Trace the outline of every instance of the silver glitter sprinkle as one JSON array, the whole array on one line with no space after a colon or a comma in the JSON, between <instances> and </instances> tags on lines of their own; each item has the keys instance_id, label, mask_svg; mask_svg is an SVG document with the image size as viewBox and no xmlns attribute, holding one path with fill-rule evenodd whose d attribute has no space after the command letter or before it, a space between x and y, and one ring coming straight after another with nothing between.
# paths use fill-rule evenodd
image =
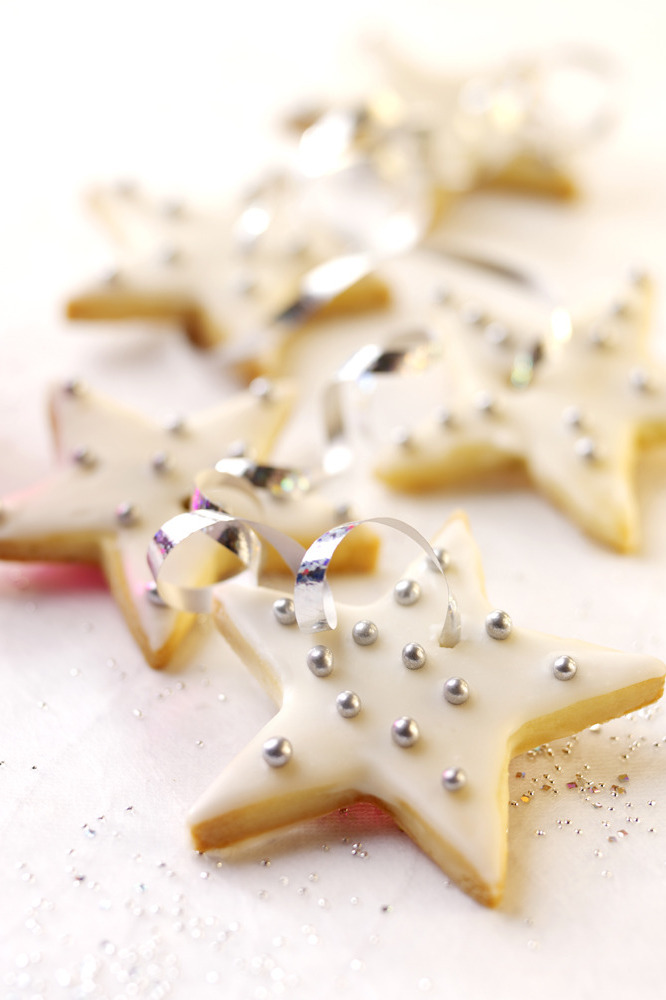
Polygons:
<instances>
[{"instance_id":1,"label":"silver glitter sprinkle","mask_svg":"<svg viewBox=\"0 0 666 1000\"><path fill-rule=\"evenodd\" d=\"M145 585L145 590L146 596L150 603L157 607L167 607L166 603L160 595L155 581L151 581Z\"/></svg>"},{"instance_id":2,"label":"silver glitter sprinkle","mask_svg":"<svg viewBox=\"0 0 666 1000\"><path fill-rule=\"evenodd\" d=\"M326 677L332 672L333 666L333 654L331 650L324 645L315 645L308 651L306 659L307 665L311 672L317 677Z\"/></svg>"},{"instance_id":3,"label":"silver glitter sprinkle","mask_svg":"<svg viewBox=\"0 0 666 1000\"><path fill-rule=\"evenodd\" d=\"M361 711L361 701L358 695L352 691L347 690L338 694L336 700L336 707L339 714L344 718L353 718Z\"/></svg>"},{"instance_id":4,"label":"silver glitter sprinkle","mask_svg":"<svg viewBox=\"0 0 666 1000\"><path fill-rule=\"evenodd\" d=\"M422 645L412 642L405 644L402 650L402 664L410 670L414 670L422 668L426 662L426 653Z\"/></svg>"},{"instance_id":5,"label":"silver glitter sprinkle","mask_svg":"<svg viewBox=\"0 0 666 1000\"><path fill-rule=\"evenodd\" d=\"M257 398L268 402L272 400L274 390L273 383L268 379L264 377L257 377L249 384L249 391Z\"/></svg>"},{"instance_id":6,"label":"silver glitter sprinkle","mask_svg":"<svg viewBox=\"0 0 666 1000\"><path fill-rule=\"evenodd\" d=\"M469 687L467 683L464 679L457 677L452 677L447 680L444 685L444 696L447 702L453 705L459 705L465 703L469 697Z\"/></svg>"},{"instance_id":7,"label":"silver glitter sprinkle","mask_svg":"<svg viewBox=\"0 0 666 1000\"><path fill-rule=\"evenodd\" d=\"M463 769L459 767L452 767L444 770L442 774L442 784L447 791L457 791L463 788L467 781L467 776Z\"/></svg>"},{"instance_id":8,"label":"silver glitter sprinkle","mask_svg":"<svg viewBox=\"0 0 666 1000\"><path fill-rule=\"evenodd\" d=\"M410 606L417 602L421 594L421 588L417 581L409 579L401 579L395 586L393 592L394 598L397 603L404 606Z\"/></svg>"},{"instance_id":9,"label":"silver glitter sprinkle","mask_svg":"<svg viewBox=\"0 0 666 1000\"><path fill-rule=\"evenodd\" d=\"M272 737L265 741L262 747L262 754L265 761L272 767L278 768L287 764L292 757L293 749L289 740L284 737Z\"/></svg>"},{"instance_id":10,"label":"silver glitter sprinkle","mask_svg":"<svg viewBox=\"0 0 666 1000\"><path fill-rule=\"evenodd\" d=\"M138 520L137 511L135 505L126 501L120 503L116 508L115 513L116 521L124 527L129 527L135 525Z\"/></svg>"},{"instance_id":11,"label":"silver glitter sprinkle","mask_svg":"<svg viewBox=\"0 0 666 1000\"><path fill-rule=\"evenodd\" d=\"M583 421L582 413L579 407L575 405L569 405L562 410L562 421L565 426L574 429L580 429Z\"/></svg>"},{"instance_id":12,"label":"silver glitter sprinkle","mask_svg":"<svg viewBox=\"0 0 666 1000\"><path fill-rule=\"evenodd\" d=\"M182 261L182 252L176 247L170 246L164 248L159 255L159 263L168 267L174 266Z\"/></svg>"},{"instance_id":13,"label":"silver glitter sprinkle","mask_svg":"<svg viewBox=\"0 0 666 1000\"><path fill-rule=\"evenodd\" d=\"M562 681L567 681L573 678L577 671L577 665L574 659L570 656L565 654L558 657L553 661L552 668L555 678Z\"/></svg>"},{"instance_id":14,"label":"silver glitter sprinkle","mask_svg":"<svg viewBox=\"0 0 666 1000\"><path fill-rule=\"evenodd\" d=\"M273 602L273 610L275 617L280 624L285 625L293 625L296 621L294 602L292 598L279 598Z\"/></svg>"},{"instance_id":15,"label":"silver glitter sprinkle","mask_svg":"<svg viewBox=\"0 0 666 1000\"><path fill-rule=\"evenodd\" d=\"M512 630L512 622L511 618L507 612L500 610L494 610L487 615L485 622L486 631L489 636L498 640L504 640L508 638Z\"/></svg>"},{"instance_id":16,"label":"silver glitter sprinkle","mask_svg":"<svg viewBox=\"0 0 666 1000\"><path fill-rule=\"evenodd\" d=\"M576 439L574 443L574 451L577 456L584 461L591 462L598 458L598 450L595 441L589 436L583 436Z\"/></svg>"},{"instance_id":17,"label":"silver glitter sprinkle","mask_svg":"<svg viewBox=\"0 0 666 1000\"><path fill-rule=\"evenodd\" d=\"M88 448L84 446L81 446L76 448L72 454L72 457L75 463L83 468L90 469L94 467L97 463L97 460L93 452Z\"/></svg>"},{"instance_id":18,"label":"silver glitter sprinkle","mask_svg":"<svg viewBox=\"0 0 666 1000\"><path fill-rule=\"evenodd\" d=\"M345 521L350 520L351 504L347 502L341 502L336 505L334 511L336 519L337 518L341 521Z\"/></svg>"},{"instance_id":19,"label":"silver glitter sprinkle","mask_svg":"<svg viewBox=\"0 0 666 1000\"><path fill-rule=\"evenodd\" d=\"M419 738L419 730L417 724L413 718L403 716L394 721L391 728L391 735L394 742L399 746L404 748L408 748L414 745Z\"/></svg>"},{"instance_id":20,"label":"silver glitter sprinkle","mask_svg":"<svg viewBox=\"0 0 666 1000\"><path fill-rule=\"evenodd\" d=\"M355 643L361 646L367 646L372 644L378 639L378 629L375 623L368 620L362 620L354 624L352 631L352 636Z\"/></svg>"},{"instance_id":21,"label":"silver glitter sprinkle","mask_svg":"<svg viewBox=\"0 0 666 1000\"><path fill-rule=\"evenodd\" d=\"M159 451L151 458L151 465L154 471L160 475L168 473L173 467L172 462L168 454L163 451Z\"/></svg>"}]
</instances>

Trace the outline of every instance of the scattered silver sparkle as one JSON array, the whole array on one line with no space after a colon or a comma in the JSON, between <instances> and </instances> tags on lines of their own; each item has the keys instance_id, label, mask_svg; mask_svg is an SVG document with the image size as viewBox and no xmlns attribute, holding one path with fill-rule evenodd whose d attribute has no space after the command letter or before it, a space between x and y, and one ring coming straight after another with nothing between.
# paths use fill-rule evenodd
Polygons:
<instances>
[{"instance_id":1,"label":"scattered silver sparkle","mask_svg":"<svg viewBox=\"0 0 666 1000\"><path fill-rule=\"evenodd\" d=\"M125 501L120 503L116 508L115 513L116 521L124 527L129 527L135 525L138 519L135 505L130 502Z\"/></svg>"},{"instance_id":2,"label":"scattered silver sparkle","mask_svg":"<svg viewBox=\"0 0 666 1000\"><path fill-rule=\"evenodd\" d=\"M504 640L508 638L512 630L512 621L510 616L506 611L500 610L494 610L487 615L485 622L486 631L489 636L498 640Z\"/></svg>"},{"instance_id":3,"label":"scattered silver sparkle","mask_svg":"<svg viewBox=\"0 0 666 1000\"><path fill-rule=\"evenodd\" d=\"M308 667L313 674L318 677L326 677L332 672L333 666L333 654L331 650L324 645L315 645L308 651L306 659Z\"/></svg>"},{"instance_id":4,"label":"scattered silver sparkle","mask_svg":"<svg viewBox=\"0 0 666 1000\"><path fill-rule=\"evenodd\" d=\"M345 718L353 718L361 711L361 701L357 693L347 690L338 694L336 700L336 707L339 714Z\"/></svg>"},{"instance_id":5,"label":"scattered silver sparkle","mask_svg":"<svg viewBox=\"0 0 666 1000\"><path fill-rule=\"evenodd\" d=\"M422 645L414 642L410 642L405 645L402 650L402 661L404 666L411 670L421 669L426 664L426 653Z\"/></svg>"},{"instance_id":6,"label":"scattered silver sparkle","mask_svg":"<svg viewBox=\"0 0 666 1000\"><path fill-rule=\"evenodd\" d=\"M352 636L354 641L361 646L367 646L372 644L378 639L378 629L376 624L368 620L362 620L354 624L352 631Z\"/></svg>"},{"instance_id":7,"label":"scattered silver sparkle","mask_svg":"<svg viewBox=\"0 0 666 1000\"><path fill-rule=\"evenodd\" d=\"M419 738L420 733L417 724L413 718L403 716L394 721L391 728L391 735L394 742L399 746L404 748L408 748L414 745Z\"/></svg>"},{"instance_id":8,"label":"scattered silver sparkle","mask_svg":"<svg viewBox=\"0 0 666 1000\"><path fill-rule=\"evenodd\" d=\"M280 624L285 625L293 625L296 621L294 603L293 599L284 597L276 599L273 604L273 610L275 617Z\"/></svg>"},{"instance_id":9,"label":"scattered silver sparkle","mask_svg":"<svg viewBox=\"0 0 666 1000\"><path fill-rule=\"evenodd\" d=\"M447 791L457 791L463 788L467 781L467 776L463 769L459 767L451 767L444 770L442 774L442 784Z\"/></svg>"},{"instance_id":10,"label":"scattered silver sparkle","mask_svg":"<svg viewBox=\"0 0 666 1000\"><path fill-rule=\"evenodd\" d=\"M410 606L417 602L421 594L421 588L417 581L409 579L401 579L395 586L393 592L394 598L398 604L405 606Z\"/></svg>"},{"instance_id":11,"label":"scattered silver sparkle","mask_svg":"<svg viewBox=\"0 0 666 1000\"><path fill-rule=\"evenodd\" d=\"M287 764L292 757L293 749L289 740L284 737L272 737L264 742L262 749L262 754L265 761L272 767L278 768Z\"/></svg>"},{"instance_id":12,"label":"scattered silver sparkle","mask_svg":"<svg viewBox=\"0 0 666 1000\"><path fill-rule=\"evenodd\" d=\"M469 687L466 681L462 678L456 677L452 677L447 680L444 685L444 696L447 702L453 705L459 705L465 703L469 697Z\"/></svg>"},{"instance_id":13,"label":"scattered silver sparkle","mask_svg":"<svg viewBox=\"0 0 666 1000\"><path fill-rule=\"evenodd\" d=\"M572 679L575 675L577 671L577 665L574 659L570 656L565 654L560 656L555 659L552 665L553 674L558 680L565 681Z\"/></svg>"}]
</instances>

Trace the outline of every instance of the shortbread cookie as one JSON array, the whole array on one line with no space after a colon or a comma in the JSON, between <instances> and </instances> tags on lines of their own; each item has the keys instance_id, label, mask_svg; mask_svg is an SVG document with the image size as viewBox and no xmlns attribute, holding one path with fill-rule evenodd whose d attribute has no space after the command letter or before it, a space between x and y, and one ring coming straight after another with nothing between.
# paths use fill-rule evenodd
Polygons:
<instances>
[{"instance_id":1,"label":"shortbread cookie","mask_svg":"<svg viewBox=\"0 0 666 1000\"><path fill-rule=\"evenodd\" d=\"M340 521L353 519L355 510L348 504L337 504L322 492L306 474L298 471L258 465L243 459L228 459L220 462L215 469L197 478L198 489L195 506L213 506L235 517L250 519L269 526L292 538L305 548ZM371 572L375 567L380 544L378 535L367 525L359 525L340 549L331 567L333 571L341 573ZM275 548L264 540L261 549L261 570L265 576L291 571Z\"/></svg>"},{"instance_id":2,"label":"shortbread cookie","mask_svg":"<svg viewBox=\"0 0 666 1000\"><path fill-rule=\"evenodd\" d=\"M524 334L478 309L448 304L439 313L443 334L443 387L440 411L412 426L406 414L391 443L378 453L376 474L393 488L415 491L431 489L515 465L522 465L535 486L571 516L589 535L621 551L634 550L639 540L639 516L634 481L634 466L640 446L666 438L666 368L651 357L646 343L653 295L649 279L636 275L628 284L621 297L591 317L574 319L561 309L552 313L550 329Z\"/></svg>"},{"instance_id":3,"label":"shortbread cookie","mask_svg":"<svg viewBox=\"0 0 666 1000\"><path fill-rule=\"evenodd\" d=\"M243 577L217 587L217 626L280 706L277 714L227 767L191 810L190 823L197 850L224 848L358 801L378 803L448 875L482 904L496 905L502 893L507 853L508 767L511 757L534 746L635 709L661 696L665 666L651 657L612 651L573 639L562 639L526 630L505 611L494 609L485 596L479 555L463 515L455 516L434 542L447 579L426 555L415 561L387 595L367 606L337 605L338 627L312 636L294 624L289 593L254 586ZM457 642L445 641L442 629L452 593L461 616Z\"/></svg>"},{"instance_id":4,"label":"shortbread cookie","mask_svg":"<svg viewBox=\"0 0 666 1000\"><path fill-rule=\"evenodd\" d=\"M338 313L354 312L387 305L389 297L386 285L374 274L364 274L328 302L303 299L301 281L314 267L344 252L330 237L312 227L298 233L291 228L287 200L289 196L276 182L257 191L238 210L206 212L188 204L160 202L132 186L122 185L99 191L90 200L111 238L118 257L118 267L72 296L66 306L69 318L84 320L115 320L134 318L169 320L181 325L194 345L208 349L225 340L233 352L242 354L247 375L277 372L290 334L312 320ZM266 338L259 338L253 355L253 338L296 304L301 303Z\"/></svg>"},{"instance_id":5,"label":"shortbread cookie","mask_svg":"<svg viewBox=\"0 0 666 1000\"><path fill-rule=\"evenodd\" d=\"M75 561L99 563L134 635L150 665L163 668L192 624L193 618L160 605L145 558L151 536L164 521L188 508L196 475L232 449L264 458L287 418L293 403L293 389L280 383L258 392L247 390L206 411L162 426L75 381L53 392L50 413L60 462L56 471L41 484L6 498L0 525L0 559L40 561Z\"/></svg>"}]
</instances>

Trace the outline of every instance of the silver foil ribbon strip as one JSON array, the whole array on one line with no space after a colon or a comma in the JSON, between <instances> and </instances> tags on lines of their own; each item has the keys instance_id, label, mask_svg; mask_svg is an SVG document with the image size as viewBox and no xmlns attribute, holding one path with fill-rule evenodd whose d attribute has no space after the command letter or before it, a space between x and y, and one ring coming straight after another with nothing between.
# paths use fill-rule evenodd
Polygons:
<instances>
[{"instance_id":1,"label":"silver foil ribbon strip","mask_svg":"<svg viewBox=\"0 0 666 1000\"><path fill-rule=\"evenodd\" d=\"M337 622L337 614L326 576L331 560L337 548L352 530L362 524L381 524L397 530L411 538L421 547L432 562L434 570L439 570L446 577L434 549L423 535L405 521L389 517L377 517L343 523L325 533L312 543L305 553L297 572L294 593L294 608L299 627L305 632L317 632L335 629ZM449 593L447 607L452 602Z\"/></svg>"}]
</instances>

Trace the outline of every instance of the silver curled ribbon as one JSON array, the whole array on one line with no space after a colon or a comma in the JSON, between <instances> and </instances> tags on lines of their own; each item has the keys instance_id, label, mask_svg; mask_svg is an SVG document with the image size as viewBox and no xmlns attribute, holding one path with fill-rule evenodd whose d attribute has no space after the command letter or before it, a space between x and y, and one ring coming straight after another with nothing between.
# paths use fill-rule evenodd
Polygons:
<instances>
[{"instance_id":1,"label":"silver curled ribbon","mask_svg":"<svg viewBox=\"0 0 666 1000\"><path fill-rule=\"evenodd\" d=\"M335 629L337 625L337 612L326 574L338 545L359 525L371 523L385 525L401 532L421 546L435 570L442 573L447 589L447 609L439 640L441 646L452 647L460 641L461 627L460 615L441 563L427 539L408 523L392 517L378 517L346 522L331 529L320 536L306 549L288 535L260 522L233 517L212 505L175 516L165 523L154 536L148 548L148 563L155 579L160 596L172 607L182 611L208 613L213 607L213 587L219 580L208 578L196 584L171 582L163 578L164 565L175 550L184 551L184 543L202 534L231 552L245 568L258 570L260 555L259 535L276 548L294 574L294 609L299 629L310 633ZM208 573L199 571L196 575L207 577Z\"/></svg>"}]
</instances>

